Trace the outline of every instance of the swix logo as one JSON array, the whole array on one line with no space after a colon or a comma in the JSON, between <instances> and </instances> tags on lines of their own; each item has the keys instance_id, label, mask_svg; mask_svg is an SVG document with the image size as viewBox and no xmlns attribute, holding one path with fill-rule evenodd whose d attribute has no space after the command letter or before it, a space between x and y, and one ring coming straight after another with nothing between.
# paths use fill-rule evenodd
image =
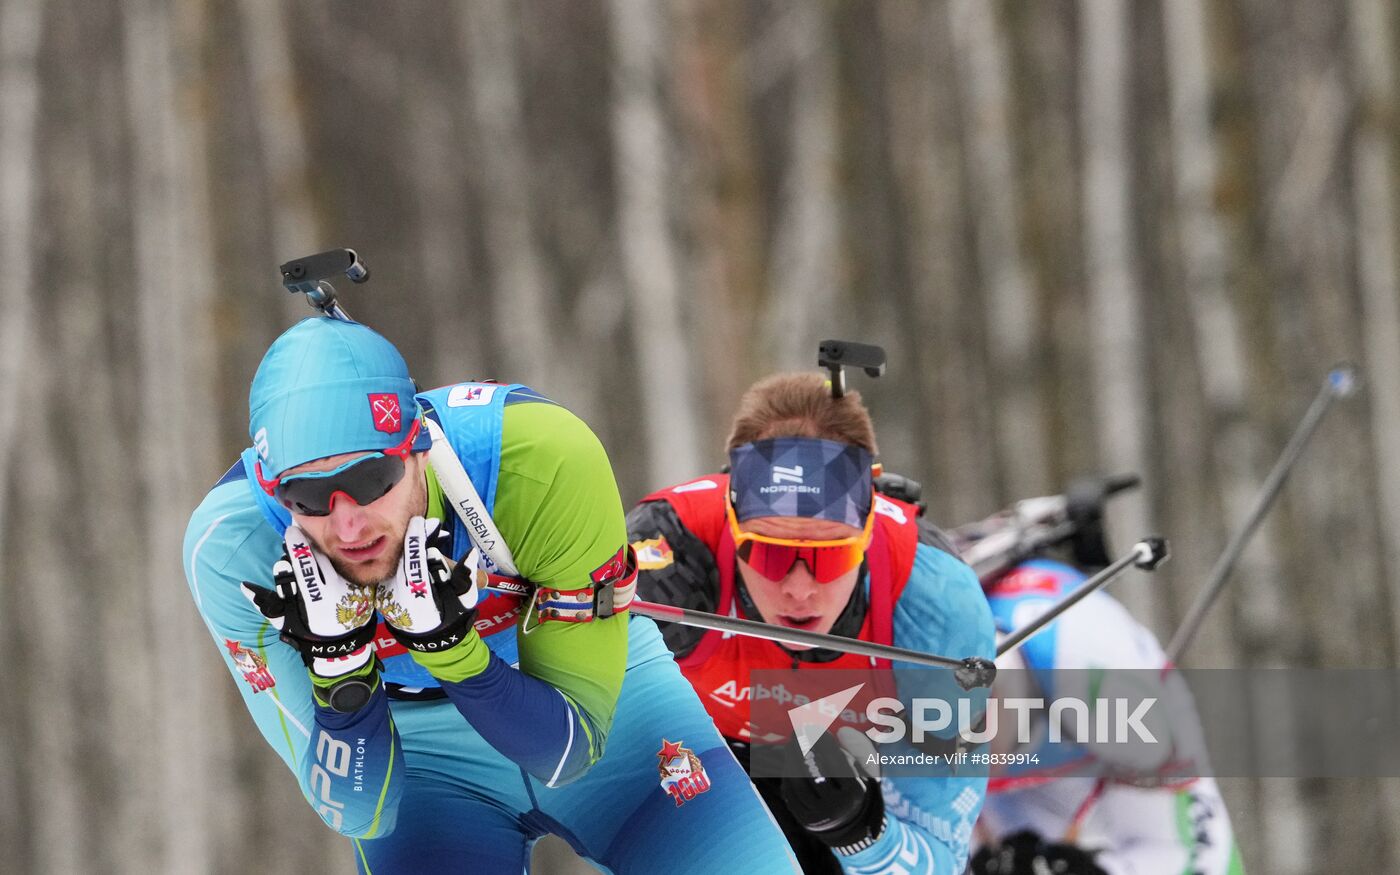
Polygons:
<instances>
[{"instance_id":1,"label":"swix logo","mask_svg":"<svg viewBox=\"0 0 1400 875\"><path fill-rule=\"evenodd\" d=\"M790 467L774 466L772 474L772 484L778 484L786 482L802 484L804 476L804 467L799 465Z\"/></svg>"},{"instance_id":2,"label":"swix logo","mask_svg":"<svg viewBox=\"0 0 1400 875\"><path fill-rule=\"evenodd\" d=\"M322 598L320 587L320 579L319 568L314 558L312 550L305 542L292 545L292 556L297 562L300 575L312 602L319 602Z\"/></svg>"},{"instance_id":3,"label":"swix logo","mask_svg":"<svg viewBox=\"0 0 1400 875\"><path fill-rule=\"evenodd\" d=\"M532 586L527 583L507 577L492 575L490 579L490 588L518 598L528 598L532 591Z\"/></svg>"},{"instance_id":4,"label":"swix logo","mask_svg":"<svg viewBox=\"0 0 1400 875\"><path fill-rule=\"evenodd\" d=\"M397 395L390 393L370 393L368 396L375 429L382 432L395 433L400 429L402 418L400 403Z\"/></svg>"},{"instance_id":5,"label":"swix logo","mask_svg":"<svg viewBox=\"0 0 1400 875\"><path fill-rule=\"evenodd\" d=\"M254 436L254 441L253 446L258 455L266 462L269 452L269 446L267 434L267 430L265 427L259 429Z\"/></svg>"},{"instance_id":6,"label":"swix logo","mask_svg":"<svg viewBox=\"0 0 1400 875\"><path fill-rule=\"evenodd\" d=\"M410 590L415 598L425 598L427 594L427 583L423 568L423 546L420 538L414 537L407 540L405 551L405 562L407 573L407 582Z\"/></svg>"}]
</instances>

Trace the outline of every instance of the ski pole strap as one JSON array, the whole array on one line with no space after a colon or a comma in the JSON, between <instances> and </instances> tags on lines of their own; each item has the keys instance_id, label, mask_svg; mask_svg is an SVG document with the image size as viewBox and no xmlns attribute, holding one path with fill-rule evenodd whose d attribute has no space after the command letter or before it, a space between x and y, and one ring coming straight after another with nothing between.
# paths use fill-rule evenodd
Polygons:
<instances>
[{"instance_id":1,"label":"ski pole strap","mask_svg":"<svg viewBox=\"0 0 1400 875\"><path fill-rule=\"evenodd\" d=\"M1166 539L1158 537L1150 537L1137 542L1131 551L1086 581L1035 619L1013 633L997 647L997 657L1018 647L1031 637L1041 631L1067 610L1089 595L1101 589L1118 577L1132 565L1151 572L1170 556Z\"/></svg>"}]
</instances>

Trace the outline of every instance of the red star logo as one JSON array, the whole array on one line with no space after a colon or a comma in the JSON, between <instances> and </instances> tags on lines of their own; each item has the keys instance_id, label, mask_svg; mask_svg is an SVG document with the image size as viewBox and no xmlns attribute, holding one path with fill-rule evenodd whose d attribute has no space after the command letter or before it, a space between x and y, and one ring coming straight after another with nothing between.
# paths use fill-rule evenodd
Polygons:
<instances>
[{"instance_id":1,"label":"red star logo","mask_svg":"<svg viewBox=\"0 0 1400 875\"><path fill-rule=\"evenodd\" d=\"M665 763L673 759L682 755L681 750L683 740L673 743L663 738L663 748L658 754L662 762Z\"/></svg>"}]
</instances>

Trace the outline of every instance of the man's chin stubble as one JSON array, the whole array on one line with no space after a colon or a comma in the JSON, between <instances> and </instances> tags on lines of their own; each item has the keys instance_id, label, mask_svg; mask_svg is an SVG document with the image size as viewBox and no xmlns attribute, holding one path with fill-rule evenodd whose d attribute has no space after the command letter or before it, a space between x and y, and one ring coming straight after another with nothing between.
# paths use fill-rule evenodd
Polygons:
<instances>
[{"instance_id":1,"label":"man's chin stubble","mask_svg":"<svg viewBox=\"0 0 1400 875\"><path fill-rule=\"evenodd\" d=\"M402 555L403 547L401 541L392 555L382 558L386 565L367 566L356 563L347 563L339 558L331 558L331 563L340 576L350 583L361 586L373 586L388 580L396 573ZM381 573L374 570L381 567L387 569Z\"/></svg>"}]
</instances>

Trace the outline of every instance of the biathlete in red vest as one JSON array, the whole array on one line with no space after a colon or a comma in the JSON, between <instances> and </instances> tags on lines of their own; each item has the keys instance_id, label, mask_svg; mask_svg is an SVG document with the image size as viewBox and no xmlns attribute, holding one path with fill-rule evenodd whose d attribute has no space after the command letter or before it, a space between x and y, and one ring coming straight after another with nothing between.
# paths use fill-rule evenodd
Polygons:
<instances>
[{"instance_id":1,"label":"biathlete in red vest","mask_svg":"<svg viewBox=\"0 0 1400 875\"><path fill-rule=\"evenodd\" d=\"M629 538L639 558L638 595L644 599L784 626L960 657L994 655L993 620L975 573L957 557L946 536L922 519L916 506L879 493L875 487L877 446L871 420L856 391L835 398L821 374L775 375L754 385L743 396L728 440L729 474L710 474L650 494L628 516ZM984 799L986 778L976 775L875 778L825 734L813 752L823 764L823 777L754 780L797 852L806 872L962 873L974 824ZM752 736L749 714L750 671L764 669L887 668L883 660L662 623L664 639L740 761L746 763Z\"/></svg>"}]
</instances>

